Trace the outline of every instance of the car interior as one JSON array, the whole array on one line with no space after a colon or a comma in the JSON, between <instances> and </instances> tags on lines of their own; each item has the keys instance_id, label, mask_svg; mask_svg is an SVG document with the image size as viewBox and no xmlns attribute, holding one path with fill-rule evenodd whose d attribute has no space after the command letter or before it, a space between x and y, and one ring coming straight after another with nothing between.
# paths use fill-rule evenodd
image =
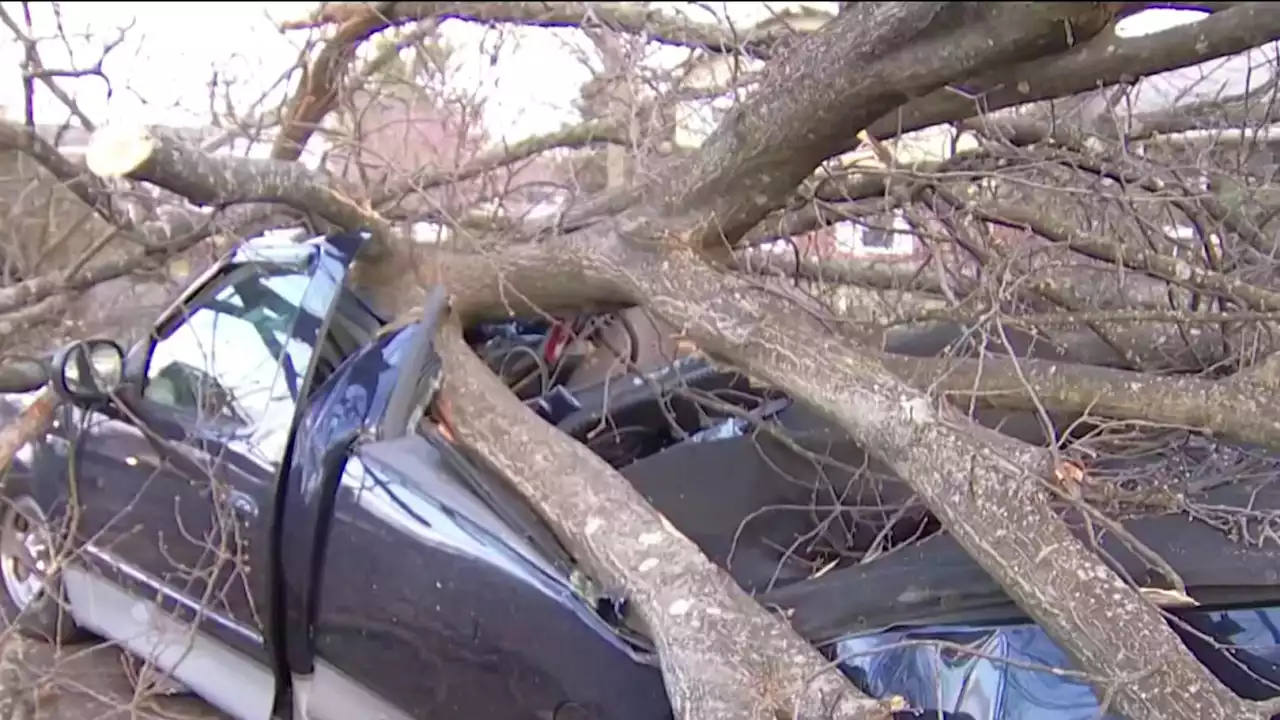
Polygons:
<instances>
[{"instance_id":1,"label":"car interior","mask_svg":"<svg viewBox=\"0 0 1280 720\"><path fill-rule=\"evenodd\" d=\"M909 491L840 432L772 388L756 386L743 375L690 353L672 330L640 309L629 309L608 320L567 324L570 335L556 348L556 327L536 326L474 329L468 338L495 371L543 416L623 472L638 491L749 591L760 592L806 579L845 557L862 557L938 529Z\"/></svg>"},{"instance_id":2,"label":"car interior","mask_svg":"<svg viewBox=\"0 0 1280 720\"><path fill-rule=\"evenodd\" d=\"M343 361L371 342L385 324L384 320L353 292L344 288L326 334L319 344L319 358L313 388L323 384Z\"/></svg>"}]
</instances>

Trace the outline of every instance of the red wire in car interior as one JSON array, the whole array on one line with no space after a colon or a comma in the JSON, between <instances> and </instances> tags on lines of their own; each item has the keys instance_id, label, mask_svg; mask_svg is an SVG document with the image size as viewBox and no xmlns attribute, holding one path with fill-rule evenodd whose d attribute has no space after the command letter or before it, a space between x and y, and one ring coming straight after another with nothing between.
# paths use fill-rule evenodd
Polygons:
<instances>
[{"instance_id":1,"label":"red wire in car interior","mask_svg":"<svg viewBox=\"0 0 1280 720\"><path fill-rule=\"evenodd\" d=\"M563 321L558 320L553 323L548 332L547 340L545 346L543 359L549 365L554 364L567 343L567 339L565 336L565 325Z\"/></svg>"}]
</instances>

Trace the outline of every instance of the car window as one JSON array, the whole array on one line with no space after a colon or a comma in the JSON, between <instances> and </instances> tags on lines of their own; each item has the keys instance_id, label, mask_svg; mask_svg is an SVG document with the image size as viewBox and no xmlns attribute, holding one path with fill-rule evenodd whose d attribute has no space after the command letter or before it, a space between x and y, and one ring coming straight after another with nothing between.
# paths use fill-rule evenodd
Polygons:
<instances>
[{"instance_id":1,"label":"car window","mask_svg":"<svg viewBox=\"0 0 1280 720\"><path fill-rule=\"evenodd\" d=\"M241 427L261 432L261 445L274 446L267 436L286 434L314 348L298 337L316 337L316 332L295 332L302 322L319 328L321 309L304 307L304 299L311 277L305 271L289 268L265 268L259 265L232 268L211 294L190 306L187 316L155 343L149 362L144 396L147 400L190 415L194 421Z\"/></svg>"}]
</instances>

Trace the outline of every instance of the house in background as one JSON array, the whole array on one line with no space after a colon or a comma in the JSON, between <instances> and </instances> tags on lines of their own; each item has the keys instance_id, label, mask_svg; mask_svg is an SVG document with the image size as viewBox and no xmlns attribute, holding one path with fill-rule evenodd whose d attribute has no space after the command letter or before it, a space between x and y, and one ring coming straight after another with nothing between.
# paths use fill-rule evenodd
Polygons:
<instances>
[{"instance_id":1,"label":"house in background","mask_svg":"<svg viewBox=\"0 0 1280 720\"><path fill-rule=\"evenodd\" d=\"M369 191L373 197L390 196L397 200L393 214L418 242L433 242L449 237L448 224L488 215L498 222L503 217L528 218L560 207L572 174L564 157L547 153L458 182L450 181L450 175L481 155L496 148L470 104L422 92L398 90L395 86L353 92L347 104L331 117L328 132L334 140L325 160L326 170Z\"/></svg>"}]
</instances>

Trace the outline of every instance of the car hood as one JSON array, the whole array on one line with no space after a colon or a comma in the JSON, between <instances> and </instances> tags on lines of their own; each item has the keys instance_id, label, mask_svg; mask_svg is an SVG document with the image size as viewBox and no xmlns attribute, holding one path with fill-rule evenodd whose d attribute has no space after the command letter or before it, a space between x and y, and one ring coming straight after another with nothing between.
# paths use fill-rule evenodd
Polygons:
<instances>
[{"instance_id":1,"label":"car hood","mask_svg":"<svg viewBox=\"0 0 1280 720\"><path fill-rule=\"evenodd\" d=\"M1039 627L1029 623L919 626L839 639L827 648L838 660L845 673L866 692L876 697L903 696L914 707L956 720L1119 720L1118 716L1103 713L1091 688L1068 672L1050 670L1073 667L1065 654ZM1280 605L1263 607L1179 612L1178 634L1199 660L1225 684L1242 697L1259 700L1277 696L1280 680Z\"/></svg>"}]
</instances>

